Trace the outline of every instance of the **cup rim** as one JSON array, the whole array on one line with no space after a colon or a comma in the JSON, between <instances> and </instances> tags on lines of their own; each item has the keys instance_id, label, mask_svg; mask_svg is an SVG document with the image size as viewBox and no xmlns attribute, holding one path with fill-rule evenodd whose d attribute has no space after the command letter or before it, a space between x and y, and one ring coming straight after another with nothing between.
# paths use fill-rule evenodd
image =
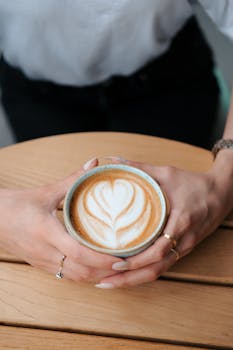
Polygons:
<instances>
[{"instance_id":1,"label":"cup rim","mask_svg":"<svg viewBox=\"0 0 233 350\"><path fill-rule=\"evenodd\" d=\"M64 222L67 230L69 234L81 244L91 249L101 253L111 254L112 255L129 254L140 249L140 251L144 247L148 246L149 243L154 241L161 233L166 221L168 214L168 205L167 200L158 182L155 180L148 174L142 170L135 167L123 164L107 164L103 165L97 166L88 171L84 174L79 177L71 186L67 192L64 200L63 211ZM82 238L81 234L75 230L71 221L70 214L70 206L73 195L78 186L84 181L93 175L101 172L105 170L111 170L114 169L118 169L127 171L135 174L140 176L151 184L158 195L160 199L162 211L161 217L159 223L154 231L145 241L130 248L120 249L113 249L101 247L93 244Z\"/></svg>"}]
</instances>

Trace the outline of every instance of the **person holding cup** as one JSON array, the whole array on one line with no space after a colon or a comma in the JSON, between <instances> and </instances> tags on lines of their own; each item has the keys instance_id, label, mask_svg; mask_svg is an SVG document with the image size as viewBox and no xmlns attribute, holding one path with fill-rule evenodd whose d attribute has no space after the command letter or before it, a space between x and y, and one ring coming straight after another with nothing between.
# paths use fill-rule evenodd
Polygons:
<instances>
[{"instance_id":1,"label":"person holding cup","mask_svg":"<svg viewBox=\"0 0 233 350\"><path fill-rule=\"evenodd\" d=\"M210 133L216 117L218 89L213 73L213 58L193 15L191 1L120 0L114 3L107 1L72 1L67 5L50 0L43 3L36 0L19 3L0 1L0 46L3 53L0 76L2 93L2 100L6 113L19 141L31 138L65 132L91 130L114 130L146 133L175 139L206 147L210 147ZM135 256L125 259L95 252L81 245L70 237L54 215L54 211L75 179L98 164L97 158L90 161L74 174L57 183L30 190L20 190L0 189L0 211L2 218L0 225L0 246L35 266L62 277L78 281L89 281L101 288L111 288L132 286L155 279L178 259L187 254L216 228L233 207L233 154L232 150L233 128L233 108L231 106L222 141L214 146L215 162L207 174L196 174L169 167L162 167L119 159L113 160L141 169L159 182L169 198L171 211L163 233L149 248ZM199 0L201 4L224 32L232 38L232 2L225 0L220 2Z\"/></svg>"}]
</instances>

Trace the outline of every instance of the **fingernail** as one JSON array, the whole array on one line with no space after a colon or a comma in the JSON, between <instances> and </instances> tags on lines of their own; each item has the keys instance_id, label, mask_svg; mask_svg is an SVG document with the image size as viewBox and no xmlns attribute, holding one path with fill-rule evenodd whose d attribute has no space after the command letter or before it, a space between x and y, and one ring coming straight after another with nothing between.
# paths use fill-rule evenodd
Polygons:
<instances>
[{"instance_id":1,"label":"fingernail","mask_svg":"<svg viewBox=\"0 0 233 350\"><path fill-rule=\"evenodd\" d=\"M120 163L126 163L126 164L130 162L126 159L122 157L114 156L107 156L109 157L105 157L115 162Z\"/></svg>"},{"instance_id":2,"label":"fingernail","mask_svg":"<svg viewBox=\"0 0 233 350\"><path fill-rule=\"evenodd\" d=\"M111 289L115 288L113 284L111 283L99 283L101 284L96 284L95 287L102 289Z\"/></svg>"},{"instance_id":3,"label":"fingernail","mask_svg":"<svg viewBox=\"0 0 233 350\"><path fill-rule=\"evenodd\" d=\"M117 262L112 265L112 269L114 270L121 271L128 270L129 268L129 263L128 261L125 261L121 262Z\"/></svg>"},{"instance_id":4,"label":"fingernail","mask_svg":"<svg viewBox=\"0 0 233 350\"><path fill-rule=\"evenodd\" d=\"M96 156L95 158L93 158L85 163L83 166L83 168L85 171L89 169L90 167L94 165L94 164L97 160Z\"/></svg>"}]
</instances>

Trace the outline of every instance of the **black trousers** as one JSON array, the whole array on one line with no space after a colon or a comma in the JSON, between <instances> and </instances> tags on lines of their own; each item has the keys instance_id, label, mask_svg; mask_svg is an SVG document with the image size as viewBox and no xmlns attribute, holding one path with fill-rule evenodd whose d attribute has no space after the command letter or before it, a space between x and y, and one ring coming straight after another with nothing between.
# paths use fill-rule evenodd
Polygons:
<instances>
[{"instance_id":1,"label":"black trousers","mask_svg":"<svg viewBox=\"0 0 233 350\"><path fill-rule=\"evenodd\" d=\"M168 52L144 67L130 77L116 76L100 84L82 88L58 85L44 81L30 80L19 70L12 67L2 59L0 66L0 81L2 92L2 102L18 142L34 138L63 133L87 131L121 131L148 134L178 140L208 148L210 147L212 128L215 122L218 103L218 87L213 72L214 65L211 51L202 34L195 19L191 18L173 40L171 47Z\"/></svg>"}]
</instances>

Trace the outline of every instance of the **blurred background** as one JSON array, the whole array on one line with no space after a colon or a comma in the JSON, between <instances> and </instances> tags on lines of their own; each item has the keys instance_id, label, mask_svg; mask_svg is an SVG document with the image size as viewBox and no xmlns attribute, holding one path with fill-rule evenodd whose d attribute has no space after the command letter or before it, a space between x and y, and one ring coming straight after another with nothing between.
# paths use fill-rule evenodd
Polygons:
<instances>
[{"instance_id":1,"label":"blurred background","mask_svg":"<svg viewBox=\"0 0 233 350\"><path fill-rule=\"evenodd\" d=\"M229 103L230 95L231 88L233 83L233 66L232 62L233 54L233 42L218 31L216 27L205 13L204 13L199 5L195 6L195 11L198 18L200 24L208 40L212 47L215 54L216 66L216 74L218 78L219 83L221 92L221 99L219 109L219 116L217 124L214 132L213 139L220 137L221 135ZM0 104L0 148L14 143L14 136L8 124L1 106Z\"/></svg>"}]
</instances>

